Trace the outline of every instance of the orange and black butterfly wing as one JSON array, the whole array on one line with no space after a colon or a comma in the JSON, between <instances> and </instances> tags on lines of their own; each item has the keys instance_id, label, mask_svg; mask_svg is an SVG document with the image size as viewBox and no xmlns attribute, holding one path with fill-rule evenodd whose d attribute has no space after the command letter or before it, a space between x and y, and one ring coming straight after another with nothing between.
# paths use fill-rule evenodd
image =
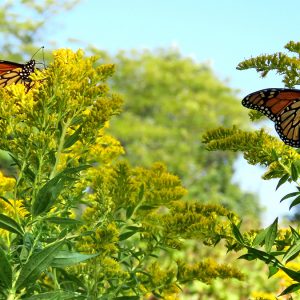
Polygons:
<instances>
[{"instance_id":1,"label":"orange and black butterfly wing","mask_svg":"<svg viewBox=\"0 0 300 300\"><path fill-rule=\"evenodd\" d=\"M29 78L30 74L34 72L35 62L34 60L30 60L28 63L24 64L20 64L12 62L6 61L0 61L0 87L4 87L8 85L20 83L24 84L28 89L31 87L31 82L33 81Z\"/></svg>"},{"instance_id":2,"label":"orange and black butterfly wing","mask_svg":"<svg viewBox=\"0 0 300 300\"><path fill-rule=\"evenodd\" d=\"M0 75L9 71L12 71L14 69L21 68L25 65L17 63L8 61L0 60Z\"/></svg>"},{"instance_id":3,"label":"orange and black butterfly wing","mask_svg":"<svg viewBox=\"0 0 300 300\"><path fill-rule=\"evenodd\" d=\"M293 147L300 148L300 91L298 91L298 99L296 99L284 109L275 122L275 128L281 139L287 144Z\"/></svg>"},{"instance_id":4,"label":"orange and black butterfly wing","mask_svg":"<svg viewBox=\"0 0 300 300\"><path fill-rule=\"evenodd\" d=\"M294 89L289 89L271 88L258 91L250 94L243 99L242 103L245 107L259 111L275 122L275 128L281 139L288 145L295 147L300 147L300 90Z\"/></svg>"},{"instance_id":5,"label":"orange and black butterfly wing","mask_svg":"<svg viewBox=\"0 0 300 300\"><path fill-rule=\"evenodd\" d=\"M14 83L14 78L16 79L18 78L18 74L22 69L23 64L20 64L8 61L0 61L0 87L4 87L9 84Z\"/></svg>"}]
</instances>

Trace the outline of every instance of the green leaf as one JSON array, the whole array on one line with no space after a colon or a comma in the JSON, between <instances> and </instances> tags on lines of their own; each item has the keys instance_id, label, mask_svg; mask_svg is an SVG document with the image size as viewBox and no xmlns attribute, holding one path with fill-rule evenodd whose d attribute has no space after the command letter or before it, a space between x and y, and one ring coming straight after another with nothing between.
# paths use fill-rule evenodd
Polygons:
<instances>
[{"instance_id":1,"label":"green leaf","mask_svg":"<svg viewBox=\"0 0 300 300\"><path fill-rule=\"evenodd\" d=\"M12 153L8 152L9 155L14 162L15 163L11 165L17 165L20 169L21 167L21 163Z\"/></svg>"},{"instance_id":2,"label":"green leaf","mask_svg":"<svg viewBox=\"0 0 300 300\"><path fill-rule=\"evenodd\" d=\"M265 229L263 230L261 230L256 236L253 241L253 246L257 246L263 243L265 239L267 232L267 230Z\"/></svg>"},{"instance_id":3,"label":"green leaf","mask_svg":"<svg viewBox=\"0 0 300 300\"><path fill-rule=\"evenodd\" d=\"M77 125L79 125L83 123L83 121L84 121L82 116L77 116L73 118L70 125L72 126Z\"/></svg>"},{"instance_id":4,"label":"green leaf","mask_svg":"<svg viewBox=\"0 0 300 300\"><path fill-rule=\"evenodd\" d=\"M89 165L83 165L81 166L72 168L68 168L58 174L53 178L46 183L39 191L35 200L32 207L32 214L35 216L39 215L44 212L48 211L53 205L63 189L66 183L75 180L75 176L81 171L86 169L90 167Z\"/></svg>"},{"instance_id":5,"label":"green leaf","mask_svg":"<svg viewBox=\"0 0 300 300\"><path fill-rule=\"evenodd\" d=\"M34 242L34 238L33 234L29 233L30 232L25 232L25 233L23 236L23 245L21 246L21 250L19 258L22 263L27 261L27 259L31 252Z\"/></svg>"},{"instance_id":6,"label":"green leaf","mask_svg":"<svg viewBox=\"0 0 300 300\"><path fill-rule=\"evenodd\" d=\"M0 200L1 199L11 206L12 207L13 207L12 203L6 198L4 196L0 196Z\"/></svg>"},{"instance_id":7,"label":"green leaf","mask_svg":"<svg viewBox=\"0 0 300 300\"><path fill-rule=\"evenodd\" d=\"M35 174L29 167L28 165L24 170L24 174L27 175L25 176L31 180L31 182L34 182L35 178Z\"/></svg>"},{"instance_id":8,"label":"green leaf","mask_svg":"<svg viewBox=\"0 0 300 300\"><path fill-rule=\"evenodd\" d=\"M21 268L16 284L16 289L18 290L28 285L34 284L37 279L43 271L44 271L48 268L55 257L59 251L59 250L66 241L59 241L45 248L39 252L32 255L29 259L27 263Z\"/></svg>"},{"instance_id":9,"label":"green leaf","mask_svg":"<svg viewBox=\"0 0 300 300\"><path fill-rule=\"evenodd\" d=\"M138 231L130 231L126 232L122 234L120 234L119 239L119 241L125 240L127 239L136 233Z\"/></svg>"},{"instance_id":10,"label":"green leaf","mask_svg":"<svg viewBox=\"0 0 300 300\"><path fill-rule=\"evenodd\" d=\"M152 210L157 208L157 206L155 205L142 205L137 208L140 210Z\"/></svg>"},{"instance_id":11,"label":"green leaf","mask_svg":"<svg viewBox=\"0 0 300 300\"><path fill-rule=\"evenodd\" d=\"M278 216L271 225L267 228L267 232L265 238L265 246L266 252L270 252L275 240L277 235L278 221Z\"/></svg>"},{"instance_id":12,"label":"green leaf","mask_svg":"<svg viewBox=\"0 0 300 300\"><path fill-rule=\"evenodd\" d=\"M12 286L12 269L7 257L6 254L0 246L0 281L4 287L9 288Z\"/></svg>"},{"instance_id":13,"label":"green leaf","mask_svg":"<svg viewBox=\"0 0 300 300\"><path fill-rule=\"evenodd\" d=\"M76 297L79 294L66 291L53 291L55 292L50 292L40 293L37 295L32 296L27 298L21 298L24 300L44 300L42 299L51 300L61 300L76 299Z\"/></svg>"},{"instance_id":14,"label":"green leaf","mask_svg":"<svg viewBox=\"0 0 300 300\"><path fill-rule=\"evenodd\" d=\"M283 262L285 263L287 262L296 255L300 252L300 240L297 241L297 242L288 249L283 258Z\"/></svg>"},{"instance_id":15,"label":"green leaf","mask_svg":"<svg viewBox=\"0 0 300 300\"><path fill-rule=\"evenodd\" d=\"M54 217L51 217L43 219L48 222L56 224L73 225L77 225L82 224L82 221L74 219L66 218Z\"/></svg>"},{"instance_id":16,"label":"green leaf","mask_svg":"<svg viewBox=\"0 0 300 300\"><path fill-rule=\"evenodd\" d=\"M291 230L293 236L296 240L300 239L300 235L293 227L289 226Z\"/></svg>"},{"instance_id":17,"label":"green leaf","mask_svg":"<svg viewBox=\"0 0 300 300\"><path fill-rule=\"evenodd\" d=\"M245 243L243 237L238 228L233 222L232 224L232 228L233 234L236 239L240 244L244 245Z\"/></svg>"},{"instance_id":18,"label":"green leaf","mask_svg":"<svg viewBox=\"0 0 300 300\"><path fill-rule=\"evenodd\" d=\"M290 178L290 175L289 174L285 174L285 175L281 177L276 187L276 190Z\"/></svg>"},{"instance_id":19,"label":"green leaf","mask_svg":"<svg viewBox=\"0 0 300 300\"><path fill-rule=\"evenodd\" d=\"M276 274L279 270L280 269L276 266L272 265L270 266L269 267L269 273L268 278L269 278Z\"/></svg>"},{"instance_id":20,"label":"green leaf","mask_svg":"<svg viewBox=\"0 0 300 300\"><path fill-rule=\"evenodd\" d=\"M137 202L141 202L144 196L144 188L145 190L144 184L141 184L139 191L138 198L139 201Z\"/></svg>"},{"instance_id":21,"label":"green leaf","mask_svg":"<svg viewBox=\"0 0 300 300\"><path fill-rule=\"evenodd\" d=\"M269 265L271 265L270 264L274 266L279 267L282 265L278 259L273 255L257 249L249 247L247 247L249 254L253 255L255 258L259 259Z\"/></svg>"},{"instance_id":22,"label":"green leaf","mask_svg":"<svg viewBox=\"0 0 300 300\"><path fill-rule=\"evenodd\" d=\"M295 206L299 204L300 202L300 196L299 196L295 198L290 205L289 208L290 209Z\"/></svg>"},{"instance_id":23,"label":"green leaf","mask_svg":"<svg viewBox=\"0 0 300 300\"><path fill-rule=\"evenodd\" d=\"M300 272L297 272L293 270L289 269L285 267L281 266L280 269L286 273L289 277L296 281L300 282Z\"/></svg>"},{"instance_id":24,"label":"green leaf","mask_svg":"<svg viewBox=\"0 0 300 300\"><path fill-rule=\"evenodd\" d=\"M47 182L39 191L35 200L32 207L32 212L33 216L35 216L40 215L40 214L49 210L55 202L55 201L60 194L64 187L65 182L66 181L61 178L61 176L57 176Z\"/></svg>"},{"instance_id":25,"label":"green leaf","mask_svg":"<svg viewBox=\"0 0 300 300\"><path fill-rule=\"evenodd\" d=\"M19 224L14 220L6 215L0 214L0 228L4 229L11 232L21 235L23 235L23 231Z\"/></svg>"},{"instance_id":26,"label":"green leaf","mask_svg":"<svg viewBox=\"0 0 300 300\"><path fill-rule=\"evenodd\" d=\"M243 255L237 258L240 259L244 259L248 261L251 261L256 259L258 258L254 255L250 253L247 253Z\"/></svg>"},{"instance_id":27,"label":"green leaf","mask_svg":"<svg viewBox=\"0 0 300 300\"><path fill-rule=\"evenodd\" d=\"M291 285L282 292L279 296L279 297L287 294L292 293L300 289L300 283L295 283L297 284L293 284Z\"/></svg>"},{"instance_id":28,"label":"green leaf","mask_svg":"<svg viewBox=\"0 0 300 300\"><path fill-rule=\"evenodd\" d=\"M35 176L34 172L30 170L29 166L27 165L24 169L23 171L31 181L32 182L34 181L35 177ZM11 165L17 165L20 170L22 165L22 164L12 153L8 152L9 155L14 162L15 163Z\"/></svg>"},{"instance_id":29,"label":"green leaf","mask_svg":"<svg viewBox=\"0 0 300 300\"><path fill-rule=\"evenodd\" d=\"M80 126L74 133L66 138L63 148L66 149L70 147L78 141L82 130L82 126Z\"/></svg>"},{"instance_id":30,"label":"green leaf","mask_svg":"<svg viewBox=\"0 0 300 300\"><path fill-rule=\"evenodd\" d=\"M130 219L130 218L134 212L135 211L135 207L133 206L128 206L126 210L126 219Z\"/></svg>"},{"instance_id":31,"label":"green leaf","mask_svg":"<svg viewBox=\"0 0 300 300\"><path fill-rule=\"evenodd\" d=\"M139 232L138 231L140 232L142 229L143 228L139 226L135 226L131 225L133 226L127 226L126 229L133 231Z\"/></svg>"},{"instance_id":32,"label":"green leaf","mask_svg":"<svg viewBox=\"0 0 300 300\"><path fill-rule=\"evenodd\" d=\"M163 299L164 297L155 291L152 291L153 295L159 299Z\"/></svg>"},{"instance_id":33,"label":"green leaf","mask_svg":"<svg viewBox=\"0 0 300 300\"><path fill-rule=\"evenodd\" d=\"M295 196L300 195L300 192L292 192L294 193L290 193L284 196L280 201L281 202L287 199Z\"/></svg>"},{"instance_id":34,"label":"green leaf","mask_svg":"<svg viewBox=\"0 0 300 300\"><path fill-rule=\"evenodd\" d=\"M278 161L279 158L277 152L273 149L272 148L271 153L272 160L277 161Z\"/></svg>"},{"instance_id":35,"label":"green leaf","mask_svg":"<svg viewBox=\"0 0 300 300\"><path fill-rule=\"evenodd\" d=\"M298 170L294 162L292 162L291 167L291 176L293 181L297 181L298 177Z\"/></svg>"},{"instance_id":36,"label":"green leaf","mask_svg":"<svg viewBox=\"0 0 300 300\"><path fill-rule=\"evenodd\" d=\"M91 258L93 258L99 255L100 254L84 254L76 252L63 251L59 251L55 256L51 263L52 268L53 267L62 268L68 266L74 265L87 260Z\"/></svg>"}]
</instances>

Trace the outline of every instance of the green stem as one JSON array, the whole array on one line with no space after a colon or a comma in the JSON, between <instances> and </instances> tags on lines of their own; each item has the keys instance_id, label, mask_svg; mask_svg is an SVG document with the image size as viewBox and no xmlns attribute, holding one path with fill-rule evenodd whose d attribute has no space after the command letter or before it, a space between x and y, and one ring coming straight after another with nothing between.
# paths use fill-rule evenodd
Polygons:
<instances>
[{"instance_id":1,"label":"green stem","mask_svg":"<svg viewBox=\"0 0 300 300\"><path fill-rule=\"evenodd\" d=\"M287 174L291 175L290 169L287 167L285 166L287 165L282 164L281 161L278 161L281 167L285 170ZM299 186L300 186L300 182L299 181L295 181L295 183Z\"/></svg>"},{"instance_id":2,"label":"green stem","mask_svg":"<svg viewBox=\"0 0 300 300\"><path fill-rule=\"evenodd\" d=\"M20 171L17 177L15 186L14 187L14 196L13 200L14 202L14 214L17 221L20 225L19 211L16 206L16 201L18 197L18 188L24 173L25 168L26 170L27 165L26 161L27 161L28 154L28 150L27 149L25 156L24 156L22 165L20 169Z\"/></svg>"},{"instance_id":3,"label":"green stem","mask_svg":"<svg viewBox=\"0 0 300 300\"><path fill-rule=\"evenodd\" d=\"M54 288L55 290L59 290L60 288L59 281L58 283L56 269L57 268L53 268L52 271L54 284Z\"/></svg>"},{"instance_id":4,"label":"green stem","mask_svg":"<svg viewBox=\"0 0 300 300\"><path fill-rule=\"evenodd\" d=\"M50 179L51 179L55 176L57 172L57 168L59 164L60 160L60 157L62 153L64 144L65 143L65 139L68 127L70 126L71 120L72 119L68 119L66 123L63 124L62 133L60 137L57 151L55 157L55 164L50 175Z\"/></svg>"}]
</instances>

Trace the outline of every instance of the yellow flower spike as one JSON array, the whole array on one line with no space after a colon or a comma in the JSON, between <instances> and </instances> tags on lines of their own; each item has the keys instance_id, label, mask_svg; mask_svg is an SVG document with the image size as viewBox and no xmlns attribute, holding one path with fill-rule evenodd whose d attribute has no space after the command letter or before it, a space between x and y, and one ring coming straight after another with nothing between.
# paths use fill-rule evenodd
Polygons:
<instances>
[{"instance_id":1,"label":"yellow flower spike","mask_svg":"<svg viewBox=\"0 0 300 300\"><path fill-rule=\"evenodd\" d=\"M25 88L23 85L11 85L2 90L5 92L1 95L0 102L0 114L1 118L6 119L15 118L16 116L20 111L20 103L21 101L26 99L26 95Z\"/></svg>"},{"instance_id":2,"label":"yellow flower spike","mask_svg":"<svg viewBox=\"0 0 300 300\"><path fill-rule=\"evenodd\" d=\"M14 219L15 219L17 214L18 218L18 219L22 219L24 220L29 213L24 206L24 204L23 200L18 200L8 199L10 203L10 204L4 201L1 201L0 204L0 213L4 214ZM7 234L7 231L5 230L1 230L0 233L1 237L4 234L3 231L6 231Z\"/></svg>"},{"instance_id":3,"label":"yellow flower spike","mask_svg":"<svg viewBox=\"0 0 300 300\"><path fill-rule=\"evenodd\" d=\"M13 189L16 182L17 181L13 178L4 176L2 172L0 170L0 194L2 194L2 195L8 192L11 192Z\"/></svg>"},{"instance_id":4,"label":"yellow flower spike","mask_svg":"<svg viewBox=\"0 0 300 300\"><path fill-rule=\"evenodd\" d=\"M81 49L79 50L75 53L70 49L61 49L53 51L53 55L55 59L56 62L60 64L67 64L67 65L72 61L76 60L76 61L83 57L83 52Z\"/></svg>"}]
</instances>

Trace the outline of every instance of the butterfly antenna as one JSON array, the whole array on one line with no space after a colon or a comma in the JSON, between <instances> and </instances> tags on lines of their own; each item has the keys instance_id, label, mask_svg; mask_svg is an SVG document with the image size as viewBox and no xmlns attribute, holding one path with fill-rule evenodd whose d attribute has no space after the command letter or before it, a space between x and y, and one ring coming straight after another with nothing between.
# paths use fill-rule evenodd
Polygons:
<instances>
[{"instance_id":1,"label":"butterfly antenna","mask_svg":"<svg viewBox=\"0 0 300 300\"><path fill-rule=\"evenodd\" d=\"M42 54L43 60L44 68L46 68L45 59L44 50L44 46L42 46Z\"/></svg>"},{"instance_id":2,"label":"butterfly antenna","mask_svg":"<svg viewBox=\"0 0 300 300\"><path fill-rule=\"evenodd\" d=\"M43 53L43 60L44 58L44 46L40 47L33 55L32 54L31 61L37 53L42 49Z\"/></svg>"},{"instance_id":3,"label":"butterfly antenna","mask_svg":"<svg viewBox=\"0 0 300 300\"><path fill-rule=\"evenodd\" d=\"M37 53L41 50L42 50L42 52L43 62L38 62L34 63L37 65L39 64L43 65L44 68L46 68L45 59L44 50L44 46L40 47L33 55L32 54L31 61Z\"/></svg>"}]
</instances>

